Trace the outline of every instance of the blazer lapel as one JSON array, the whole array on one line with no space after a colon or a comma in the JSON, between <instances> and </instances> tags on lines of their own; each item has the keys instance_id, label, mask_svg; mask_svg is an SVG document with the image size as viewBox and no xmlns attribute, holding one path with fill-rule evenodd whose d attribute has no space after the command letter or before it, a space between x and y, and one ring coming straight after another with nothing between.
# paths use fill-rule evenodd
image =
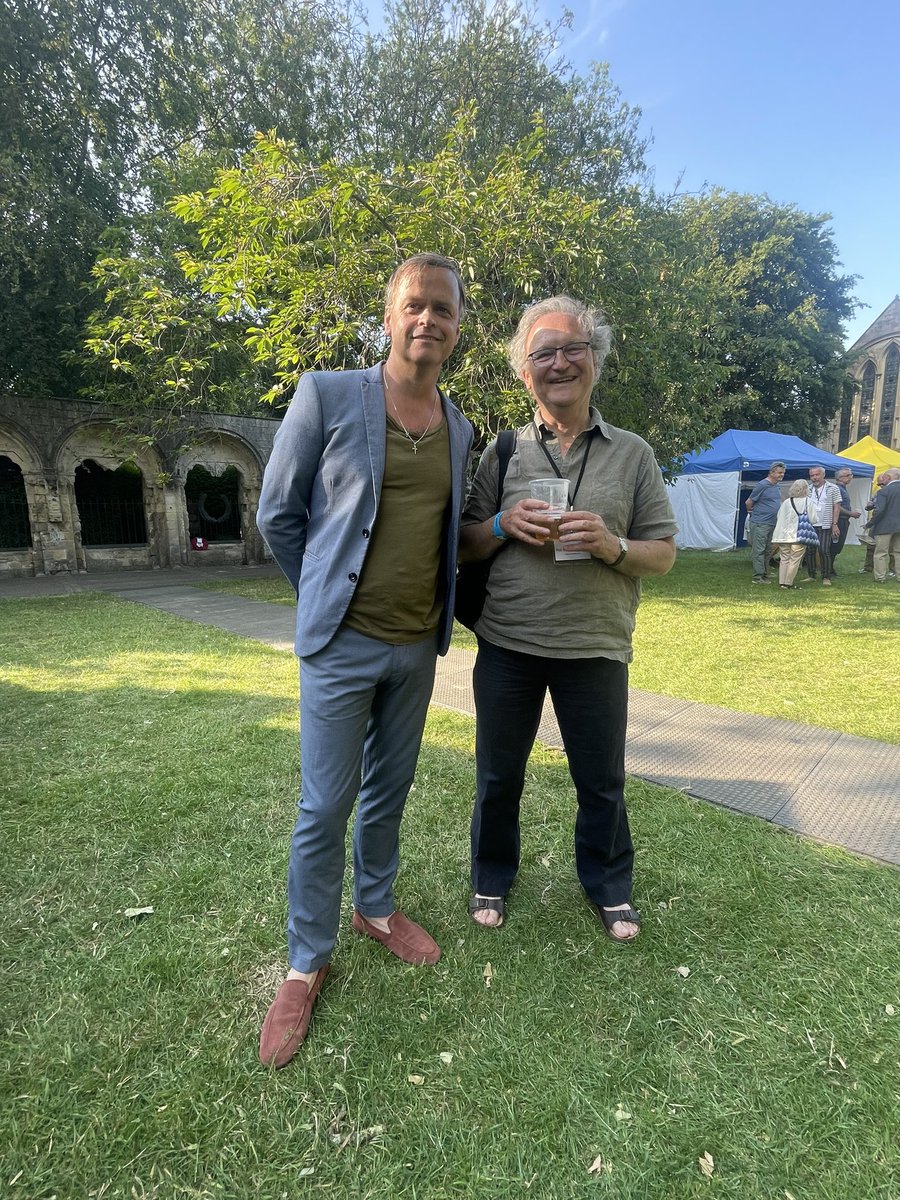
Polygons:
<instances>
[{"instance_id":1,"label":"blazer lapel","mask_svg":"<svg viewBox=\"0 0 900 1200\"><path fill-rule=\"evenodd\" d=\"M384 393L380 366L369 369L364 373L361 384L362 402L376 510L384 475L386 425Z\"/></svg>"}]
</instances>

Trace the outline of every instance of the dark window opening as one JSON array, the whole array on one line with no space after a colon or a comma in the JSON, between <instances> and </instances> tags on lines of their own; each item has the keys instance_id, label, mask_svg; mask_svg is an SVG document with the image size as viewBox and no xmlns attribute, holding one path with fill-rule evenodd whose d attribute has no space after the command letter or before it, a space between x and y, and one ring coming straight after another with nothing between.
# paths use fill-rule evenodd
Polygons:
<instances>
[{"instance_id":1,"label":"dark window opening","mask_svg":"<svg viewBox=\"0 0 900 1200\"><path fill-rule=\"evenodd\" d=\"M32 540L26 491L23 475L20 467L6 456L0 456L0 549L6 550L27 549L32 548Z\"/></svg>"},{"instance_id":2,"label":"dark window opening","mask_svg":"<svg viewBox=\"0 0 900 1200\"><path fill-rule=\"evenodd\" d=\"M76 468L74 484L75 498L81 525L81 543L85 547L146 544L148 540L143 497L143 478L139 468L127 462L114 470L107 469L88 458Z\"/></svg>"},{"instance_id":3,"label":"dark window opening","mask_svg":"<svg viewBox=\"0 0 900 1200\"><path fill-rule=\"evenodd\" d=\"M893 427L898 385L898 372L900 372L900 352L896 345L891 345L886 356L881 408L877 440L890 448Z\"/></svg>"},{"instance_id":4,"label":"dark window opening","mask_svg":"<svg viewBox=\"0 0 900 1200\"><path fill-rule=\"evenodd\" d=\"M870 433L871 414L874 395L876 376L875 366L872 362L868 362L863 372L857 433L857 441Z\"/></svg>"},{"instance_id":5,"label":"dark window opening","mask_svg":"<svg viewBox=\"0 0 900 1200\"><path fill-rule=\"evenodd\" d=\"M201 466L195 466L189 472L185 481L185 497L189 522L189 533L191 538L203 538L210 542L232 542L241 540L241 518L239 496L240 474L236 467L230 465L217 477Z\"/></svg>"},{"instance_id":6,"label":"dark window opening","mask_svg":"<svg viewBox=\"0 0 900 1200\"><path fill-rule=\"evenodd\" d=\"M850 443L850 429L852 413L853 400L852 395L845 399L841 409L840 421L838 437L838 450L845 449Z\"/></svg>"}]
</instances>

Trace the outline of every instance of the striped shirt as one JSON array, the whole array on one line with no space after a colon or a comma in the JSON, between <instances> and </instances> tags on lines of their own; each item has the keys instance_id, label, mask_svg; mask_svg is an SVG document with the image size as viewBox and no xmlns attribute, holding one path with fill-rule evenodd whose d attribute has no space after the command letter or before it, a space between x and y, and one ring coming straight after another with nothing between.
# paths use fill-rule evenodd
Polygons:
<instances>
[{"instance_id":1,"label":"striped shirt","mask_svg":"<svg viewBox=\"0 0 900 1200\"><path fill-rule=\"evenodd\" d=\"M809 494L809 515L813 526L830 528L837 518L833 515L835 506L841 507L841 495L839 487L834 483L826 481L819 488L810 483Z\"/></svg>"}]
</instances>

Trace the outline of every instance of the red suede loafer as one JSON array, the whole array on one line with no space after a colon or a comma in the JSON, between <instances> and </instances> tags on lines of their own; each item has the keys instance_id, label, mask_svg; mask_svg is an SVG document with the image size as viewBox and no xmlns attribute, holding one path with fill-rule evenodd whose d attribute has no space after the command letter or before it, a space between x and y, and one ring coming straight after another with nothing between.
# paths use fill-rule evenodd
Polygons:
<instances>
[{"instance_id":1,"label":"red suede loafer","mask_svg":"<svg viewBox=\"0 0 900 1200\"><path fill-rule=\"evenodd\" d=\"M261 1062L268 1066L283 1067L293 1058L306 1036L309 1026L313 1007L323 982L330 969L330 964L325 964L317 973L309 985L299 979L288 979L283 982L267 1013L262 1027L259 1054Z\"/></svg>"},{"instance_id":2,"label":"red suede loafer","mask_svg":"<svg viewBox=\"0 0 900 1200\"><path fill-rule=\"evenodd\" d=\"M405 962L415 965L434 965L441 958L441 949L425 929L407 918L399 909L388 918L389 932L385 932L354 910L351 927L358 933L371 937L380 942L392 953Z\"/></svg>"}]
</instances>

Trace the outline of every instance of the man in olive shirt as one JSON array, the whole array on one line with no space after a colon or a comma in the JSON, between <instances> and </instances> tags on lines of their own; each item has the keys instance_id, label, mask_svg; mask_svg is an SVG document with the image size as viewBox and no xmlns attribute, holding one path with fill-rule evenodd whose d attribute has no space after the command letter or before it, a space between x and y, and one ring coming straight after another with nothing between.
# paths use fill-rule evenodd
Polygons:
<instances>
[{"instance_id":1,"label":"man in olive shirt","mask_svg":"<svg viewBox=\"0 0 900 1200\"><path fill-rule=\"evenodd\" d=\"M534 419L518 431L516 452L509 461L497 513L498 460L496 442L483 455L466 505L460 547L463 562L493 557L483 614L475 627L479 645L474 672L476 715L476 797L471 830L473 892L468 911L478 924L496 927L504 920L506 898L517 875L520 851L519 814L527 760L536 735L546 692L550 692L576 792L575 857L579 879L607 934L617 942L630 942L639 934L640 914L631 906L634 853L624 801L624 762L629 666L641 577L665 574L674 563L677 527L652 448L637 435L607 423L590 401L612 338L603 314L568 296L555 296L527 308L509 347L510 364L535 401ZM545 503L529 495L532 480L553 477L569 480L569 510L559 519L557 536Z\"/></svg>"},{"instance_id":2,"label":"man in olive shirt","mask_svg":"<svg viewBox=\"0 0 900 1200\"><path fill-rule=\"evenodd\" d=\"M288 880L288 974L264 1020L259 1058L279 1068L290 1061L306 1035L314 1002L327 972L338 929L348 820L359 797L353 843L354 931L376 939L405 963L435 964L441 951L429 934L394 907L393 884L398 865L400 820L413 778L438 655L448 649L452 622L456 551L472 429L436 386L440 370L457 342L465 294L454 262L431 254L409 258L394 272L386 291L384 327L392 343L385 363L365 371L317 372L304 375L278 434L264 480L257 521L271 551L298 594L296 650L300 661L302 790L291 849Z\"/></svg>"}]
</instances>

